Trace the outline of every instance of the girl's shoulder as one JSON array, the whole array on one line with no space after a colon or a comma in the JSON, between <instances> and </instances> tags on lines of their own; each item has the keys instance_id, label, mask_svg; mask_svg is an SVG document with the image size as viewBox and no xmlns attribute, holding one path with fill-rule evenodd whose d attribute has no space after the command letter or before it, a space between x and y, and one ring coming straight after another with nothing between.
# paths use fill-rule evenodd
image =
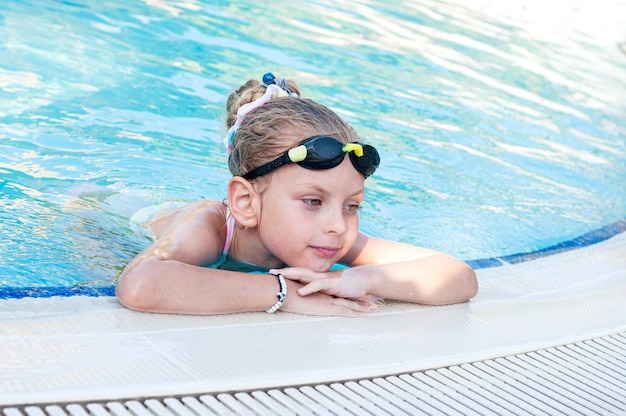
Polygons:
<instances>
[{"instance_id":1,"label":"girl's shoulder","mask_svg":"<svg viewBox=\"0 0 626 416\"><path fill-rule=\"evenodd\" d=\"M217 223L221 222L221 220L225 221L226 217L226 207L222 201L214 200L200 200L194 202L164 209L156 213L148 224L149 227L153 229L158 224L163 224L168 225L174 221L180 220L184 218L188 220L194 217L206 217Z\"/></svg>"},{"instance_id":2,"label":"girl's shoulder","mask_svg":"<svg viewBox=\"0 0 626 416\"><path fill-rule=\"evenodd\" d=\"M196 228L203 229L213 229L218 231L223 230L226 224L228 213L227 207L222 201L214 200L201 200L192 203L182 208L180 212L176 214L175 220L193 223Z\"/></svg>"},{"instance_id":3,"label":"girl's shoulder","mask_svg":"<svg viewBox=\"0 0 626 416\"><path fill-rule=\"evenodd\" d=\"M194 202L156 217L150 226L155 234L156 241L152 248L160 253L166 253L169 258L200 266L210 264L219 258L226 241L227 233L226 221L227 215L226 207L221 201L207 200Z\"/></svg>"}]
</instances>

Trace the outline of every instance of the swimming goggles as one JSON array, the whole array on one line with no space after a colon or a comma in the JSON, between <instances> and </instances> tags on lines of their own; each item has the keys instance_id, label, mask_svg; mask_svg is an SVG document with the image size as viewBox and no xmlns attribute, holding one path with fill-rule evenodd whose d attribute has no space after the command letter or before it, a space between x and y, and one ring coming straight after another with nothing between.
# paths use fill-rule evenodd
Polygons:
<instances>
[{"instance_id":1,"label":"swimming goggles","mask_svg":"<svg viewBox=\"0 0 626 416\"><path fill-rule=\"evenodd\" d=\"M250 180L266 174L288 163L296 163L303 168L314 170L321 170L334 168L342 162L347 152L355 169L366 177L372 175L380 163L380 158L376 149L372 146L357 142L349 143L343 143L330 136L320 135L307 138L296 147L286 151L279 157L241 176L246 179Z\"/></svg>"}]
</instances>

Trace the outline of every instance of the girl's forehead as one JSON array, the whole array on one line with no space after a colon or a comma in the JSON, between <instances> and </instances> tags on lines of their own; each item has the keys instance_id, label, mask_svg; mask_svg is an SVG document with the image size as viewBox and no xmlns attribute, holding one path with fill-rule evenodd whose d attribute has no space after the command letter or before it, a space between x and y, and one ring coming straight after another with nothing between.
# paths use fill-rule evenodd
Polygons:
<instances>
[{"instance_id":1,"label":"girl's forehead","mask_svg":"<svg viewBox=\"0 0 626 416\"><path fill-rule=\"evenodd\" d=\"M291 191L310 190L315 190L326 193L356 194L364 192L365 179L352 165L348 157L346 157L341 164L336 167L330 169L316 170L307 169L295 164L290 164L282 167L273 172L273 176L269 186L275 186L279 190Z\"/></svg>"}]
</instances>

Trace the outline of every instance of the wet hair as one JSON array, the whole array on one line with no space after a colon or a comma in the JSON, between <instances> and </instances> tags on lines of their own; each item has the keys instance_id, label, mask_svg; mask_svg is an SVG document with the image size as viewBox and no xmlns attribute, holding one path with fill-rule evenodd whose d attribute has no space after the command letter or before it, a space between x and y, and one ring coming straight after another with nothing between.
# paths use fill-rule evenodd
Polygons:
<instances>
[{"instance_id":1,"label":"wet hair","mask_svg":"<svg viewBox=\"0 0 626 416\"><path fill-rule=\"evenodd\" d=\"M330 135L342 142L358 142L359 138L354 129L334 112L325 106L310 99L302 98L300 88L293 80L287 80L289 90L299 95L276 98L247 114L233 137L232 150L228 162L231 173L235 176L240 176L274 159L303 140L314 135ZM226 128L230 128L236 121L237 110L243 105L260 98L266 92L266 87L259 81L249 80L229 96L226 105Z\"/></svg>"}]
</instances>

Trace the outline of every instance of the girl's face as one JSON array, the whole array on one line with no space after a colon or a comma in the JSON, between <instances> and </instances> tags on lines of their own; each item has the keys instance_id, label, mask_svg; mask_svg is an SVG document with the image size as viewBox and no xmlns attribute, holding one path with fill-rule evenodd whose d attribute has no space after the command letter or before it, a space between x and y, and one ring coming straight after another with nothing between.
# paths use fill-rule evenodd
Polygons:
<instances>
[{"instance_id":1,"label":"girl's face","mask_svg":"<svg viewBox=\"0 0 626 416\"><path fill-rule=\"evenodd\" d=\"M271 254L282 262L293 267L303 267L320 272L326 271L344 256L355 242L358 234L358 209L364 197L364 178L352 165L347 156L339 166L326 170L311 170L292 164L280 168L273 172L269 185L261 195L261 205L258 231L262 243Z\"/></svg>"}]
</instances>

